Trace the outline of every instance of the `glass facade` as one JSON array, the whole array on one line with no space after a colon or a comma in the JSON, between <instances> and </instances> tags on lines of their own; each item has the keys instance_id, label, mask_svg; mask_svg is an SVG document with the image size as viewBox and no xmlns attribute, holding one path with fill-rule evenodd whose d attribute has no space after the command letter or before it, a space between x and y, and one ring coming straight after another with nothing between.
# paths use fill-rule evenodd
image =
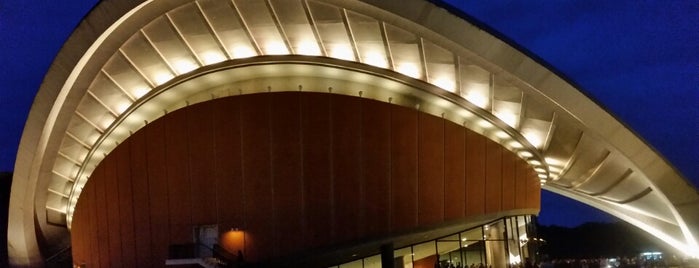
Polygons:
<instances>
[{"instance_id":1,"label":"glass facade","mask_svg":"<svg viewBox=\"0 0 699 268\"><path fill-rule=\"evenodd\" d=\"M502 218L486 224L433 240L395 249L393 253L394 267L411 268L430 267L450 268L477 267L524 267L525 261L530 260L533 264L536 250L534 243L528 243L531 237L536 237L535 223L530 215ZM338 265L330 268L377 268L381 267L381 256L377 254Z\"/></svg>"}]
</instances>

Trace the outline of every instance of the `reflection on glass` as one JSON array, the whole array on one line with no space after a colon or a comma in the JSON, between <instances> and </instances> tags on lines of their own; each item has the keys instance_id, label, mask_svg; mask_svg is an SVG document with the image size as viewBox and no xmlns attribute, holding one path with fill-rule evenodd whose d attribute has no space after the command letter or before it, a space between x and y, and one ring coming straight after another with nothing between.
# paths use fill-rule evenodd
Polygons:
<instances>
[{"instance_id":1,"label":"reflection on glass","mask_svg":"<svg viewBox=\"0 0 699 268\"><path fill-rule=\"evenodd\" d=\"M413 264L418 267L434 267L434 265L438 259L436 253L435 243L432 241L424 243L413 246Z\"/></svg>"},{"instance_id":2,"label":"reflection on glass","mask_svg":"<svg viewBox=\"0 0 699 268\"><path fill-rule=\"evenodd\" d=\"M456 234L451 236L440 239L437 242L437 248L439 259L439 263L440 267L447 267L451 265L458 267L463 264L461 248L461 241L459 236L460 235Z\"/></svg>"},{"instance_id":3,"label":"reflection on glass","mask_svg":"<svg viewBox=\"0 0 699 268\"><path fill-rule=\"evenodd\" d=\"M515 267L522 264L532 256L530 252L535 252L535 243L529 241L529 237L535 237L535 227L532 223L531 216L517 216L502 219L455 234L430 241L394 250L394 267L410 268L416 267ZM364 267L377 268L381 267L381 255L374 255L363 259L357 260L334 267L340 268L345 267Z\"/></svg>"},{"instance_id":4,"label":"reflection on glass","mask_svg":"<svg viewBox=\"0 0 699 268\"><path fill-rule=\"evenodd\" d=\"M364 268L381 268L381 255L375 255L370 257L364 258L363 264L364 262Z\"/></svg>"},{"instance_id":5,"label":"reflection on glass","mask_svg":"<svg viewBox=\"0 0 699 268\"><path fill-rule=\"evenodd\" d=\"M411 247L406 247L404 248L398 249L394 251L394 263L399 266L402 262L404 268L413 268L412 249Z\"/></svg>"}]
</instances>

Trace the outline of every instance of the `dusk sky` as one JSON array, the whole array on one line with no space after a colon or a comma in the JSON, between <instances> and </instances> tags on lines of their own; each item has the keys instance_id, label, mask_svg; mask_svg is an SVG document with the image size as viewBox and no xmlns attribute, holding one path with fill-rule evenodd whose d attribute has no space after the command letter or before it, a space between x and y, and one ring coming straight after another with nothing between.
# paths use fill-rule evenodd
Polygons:
<instances>
[{"instance_id":1,"label":"dusk sky","mask_svg":"<svg viewBox=\"0 0 699 268\"><path fill-rule=\"evenodd\" d=\"M485 1L445 0L494 32L499 36L540 61L572 83L637 133L672 163L696 187L699 183L699 67L699 1L582 1ZM77 0L60 1L42 0L25 0L21 1L0 1L0 171L12 171L21 134L34 97L51 63L68 36L97 1ZM541 223L574 226L586 221L611 221L611 217L577 202L544 191L542 198Z\"/></svg>"}]
</instances>

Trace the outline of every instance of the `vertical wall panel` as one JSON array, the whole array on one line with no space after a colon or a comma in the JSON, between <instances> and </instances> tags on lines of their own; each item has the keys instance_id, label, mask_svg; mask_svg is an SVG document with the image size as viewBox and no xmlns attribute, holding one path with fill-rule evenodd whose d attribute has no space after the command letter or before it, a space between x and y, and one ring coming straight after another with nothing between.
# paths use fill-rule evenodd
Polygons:
<instances>
[{"instance_id":1,"label":"vertical wall panel","mask_svg":"<svg viewBox=\"0 0 699 268\"><path fill-rule=\"evenodd\" d=\"M192 231L191 227L192 213L192 203L190 191L190 179L188 167L188 147L189 143L187 135L187 119L186 114L189 109L183 109L172 112L168 119L169 123L165 125L165 152L168 192L169 209L170 237L171 244L183 244L192 242Z\"/></svg>"},{"instance_id":2,"label":"vertical wall panel","mask_svg":"<svg viewBox=\"0 0 699 268\"><path fill-rule=\"evenodd\" d=\"M331 95L332 152L333 190L335 202L335 211L334 218L336 239L341 242L357 237L360 232L361 210L363 206L361 180L361 140L361 107L359 98L348 98L336 95Z\"/></svg>"},{"instance_id":3,"label":"vertical wall panel","mask_svg":"<svg viewBox=\"0 0 699 268\"><path fill-rule=\"evenodd\" d=\"M188 161L190 182L191 184L189 191L191 195L192 213L192 225L198 225L210 224L215 222L217 208L216 181L214 175L214 161L201 161L204 160L212 160L214 156L213 113L214 105L196 105L186 110L187 138L189 145Z\"/></svg>"},{"instance_id":4,"label":"vertical wall panel","mask_svg":"<svg viewBox=\"0 0 699 268\"><path fill-rule=\"evenodd\" d=\"M498 144L491 140L486 139L486 172L485 181L486 185L485 206L485 213L494 213L501 210L502 200L502 147Z\"/></svg>"},{"instance_id":5,"label":"vertical wall panel","mask_svg":"<svg viewBox=\"0 0 699 268\"><path fill-rule=\"evenodd\" d=\"M391 148L392 152L391 159L391 197L392 227L396 230L403 230L413 227L417 225L417 149L417 112L413 109L397 106L391 106L391 113L392 118L391 125L392 143Z\"/></svg>"},{"instance_id":6,"label":"vertical wall panel","mask_svg":"<svg viewBox=\"0 0 699 268\"><path fill-rule=\"evenodd\" d=\"M129 137L132 192L132 198L134 205L134 234L137 239L135 246L136 261L139 265L150 266L155 265L150 261L154 260L151 251L151 215L151 199L149 187L148 168L148 164L146 149L147 148L146 131L140 131Z\"/></svg>"},{"instance_id":7,"label":"vertical wall panel","mask_svg":"<svg viewBox=\"0 0 699 268\"><path fill-rule=\"evenodd\" d=\"M164 130L167 118L152 122L146 129L146 141L147 169L150 201L151 247L151 251L153 262L167 257L168 249L170 242L170 231L168 197L168 184L167 176L165 147ZM158 263L150 263L154 266Z\"/></svg>"},{"instance_id":8,"label":"vertical wall panel","mask_svg":"<svg viewBox=\"0 0 699 268\"><path fill-rule=\"evenodd\" d=\"M276 221L285 223L276 225L275 238L275 244L278 249L277 255L283 256L291 253L295 247L304 247L304 238L303 234L304 224L303 218L298 216L303 214L303 194L301 142L300 113L299 98L298 94L280 93L271 96L271 138L272 176L275 188L274 206L276 210Z\"/></svg>"},{"instance_id":9,"label":"vertical wall panel","mask_svg":"<svg viewBox=\"0 0 699 268\"><path fill-rule=\"evenodd\" d=\"M97 242L99 253L100 267L109 267L109 263L111 263L109 245L110 247L109 236L109 222L106 204L106 186L104 182L98 181L95 184L95 208L97 221L96 225ZM104 180L106 176L103 168L96 168L92 175ZM112 222L112 224L117 224L116 222Z\"/></svg>"},{"instance_id":10,"label":"vertical wall panel","mask_svg":"<svg viewBox=\"0 0 699 268\"><path fill-rule=\"evenodd\" d=\"M77 203L73 211L81 211L81 214L75 213L72 219L72 228L76 228L71 232L71 255L74 263L85 263L86 261L83 254L89 252L85 249L85 245L83 241L84 236L83 235L82 228L86 228L86 226L83 222L82 213L84 213L81 208L80 203Z\"/></svg>"},{"instance_id":11,"label":"vertical wall panel","mask_svg":"<svg viewBox=\"0 0 699 268\"><path fill-rule=\"evenodd\" d=\"M74 263L79 264L88 264L93 265L93 264L90 258L90 241L91 233L89 233L90 223L89 221L91 212L88 206L91 202L84 201L89 199L92 192L84 190L80 197L80 202L76 204L72 220L71 243L72 250L71 251Z\"/></svg>"},{"instance_id":12,"label":"vertical wall panel","mask_svg":"<svg viewBox=\"0 0 699 268\"><path fill-rule=\"evenodd\" d=\"M88 223L89 221L90 226L85 232L90 235L89 243L90 255L90 259L92 263L95 267L100 267L102 262L100 260L101 242L105 242L102 240L100 240L99 230L100 222L98 219L98 213L97 206L98 208L97 197L97 189L95 186L96 182L88 182L83 190L85 192L89 192L86 201L89 202L87 208L89 218ZM95 174L94 171L92 176L98 175L97 176L98 179L100 174Z\"/></svg>"},{"instance_id":13,"label":"vertical wall panel","mask_svg":"<svg viewBox=\"0 0 699 268\"><path fill-rule=\"evenodd\" d=\"M242 178L240 122L239 103L240 98L226 98L214 101L213 105L214 126L216 130L213 138L216 144L213 160L216 189L216 194L219 205L217 205L217 220L221 225L219 230L223 231L233 228L244 228L244 186Z\"/></svg>"},{"instance_id":14,"label":"vertical wall panel","mask_svg":"<svg viewBox=\"0 0 699 268\"><path fill-rule=\"evenodd\" d=\"M343 241L373 237L449 220L518 208L538 208L540 190L535 172L521 159L480 135L437 117L420 113L416 110L365 99L320 93L287 92L249 95L220 99L175 111L150 124L122 143L95 169L76 208L73 233L75 262L82 260L90 267L127 266L160 267L168 256L168 245L192 242L192 225L215 223L223 233L234 227L245 231L245 259L250 260L274 256L288 256L298 250L336 245Z\"/></svg>"},{"instance_id":15,"label":"vertical wall panel","mask_svg":"<svg viewBox=\"0 0 699 268\"><path fill-rule=\"evenodd\" d=\"M445 171L444 178L444 208L445 220L462 218L464 216L466 200L465 199L465 164L466 160L465 141L465 129L461 126L455 124L451 122L445 121L445 127L444 154L445 152L444 167Z\"/></svg>"},{"instance_id":16,"label":"vertical wall panel","mask_svg":"<svg viewBox=\"0 0 699 268\"><path fill-rule=\"evenodd\" d=\"M330 127L330 118L329 95L316 93L309 93L301 96L303 143L304 199L306 217L308 225L306 236L310 246L318 246L323 244L325 239L333 239L333 226L331 221L333 217L332 210L334 200L331 194L333 182L331 172L330 150L331 142L329 135Z\"/></svg>"},{"instance_id":17,"label":"vertical wall panel","mask_svg":"<svg viewBox=\"0 0 699 268\"><path fill-rule=\"evenodd\" d=\"M515 190L515 208L525 208L526 204L526 191L525 193L526 187L527 177L529 170L528 166L526 164L523 160L517 159L515 171L516 173Z\"/></svg>"},{"instance_id":18,"label":"vertical wall panel","mask_svg":"<svg viewBox=\"0 0 699 268\"><path fill-rule=\"evenodd\" d=\"M362 211L366 220L365 225L367 234L378 234L389 231L391 221L390 200L391 193L390 189L391 143L391 128L390 107L382 103L371 100L364 100L362 108L362 117L363 121L362 134L362 141L363 161L362 166L363 189L365 205Z\"/></svg>"},{"instance_id":19,"label":"vertical wall panel","mask_svg":"<svg viewBox=\"0 0 699 268\"><path fill-rule=\"evenodd\" d=\"M510 210L515 208L515 183L516 179L515 172L515 168L516 162L518 158L515 154L505 151L502 158L502 176L503 180L502 195L502 210Z\"/></svg>"},{"instance_id":20,"label":"vertical wall panel","mask_svg":"<svg viewBox=\"0 0 699 268\"><path fill-rule=\"evenodd\" d=\"M540 183L538 178L538 174L531 168L527 168L528 172L527 181L527 186L525 190L526 200L525 207L539 207L540 199Z\"/></svg>"},{"instance_id":21,"label":"vertical wall panel","mask_svg":"<svg viewBox=\"0 0 699 268\"><path fill-rule=\"evenodd\" d=\"M246 252L247 256L254 259L263 255L266 251L273 250L269 254L274 255L274 242L269 234L274 233L274 186L271 180L270 150L269 101L269 95L263 94L253 94L240 103L242 144L244 192L245 215L246 223L244 227L249 231L249 235L246 239L245 243L251 243L251 252Z\"/></svg>"},{"instance_id":22,"label":"vertical wall panel","mask_svg":"<svg viewBox=\"0 0 699 268\"><path fill-rule=\"evenodd\" d=\"M107 157L104 167L105 189L106 212L108 224L107 226L109 237L109 252L110 264L118 267L122 266L121 241L121 234L120 230L121 226L120 221L119 207L120 203L118 196L117 167L117 153L115 152Z\"/></svg>"},{"instance_id":23,"label":"vertical wall panel","mask_svg":"<svg viewBox=\"0 0 699 268\"><path fill-rule=\"evenodd\" d=\"M466 216L481 215L484 213L485 186L485 158L486 146L485 142L486 138L471 131L466 131L467 152L466 171Z\"/></svg>"},{"instance_id":24,"label":"vertical wall panel","mask_svg":"<svg viewBox=\"0 0 699 268\"><path fill-rule=\"evenodd\" d=\"M125 144L116 149L112 154L116 159L116 173L118 193L118 202L119 222L121 243L122 263L124 267L135 267L135 248L136 240L134 234L134 215L133 195L131 178L132 178L130 166L130 144Z\"/></svg>"},{"instance_id":25,"label":"vertical wall panel","mask_svg":"<svg viewBox=\"0 0 699 268\"><path fill-rule=\"evenodd\" d=\"M442 221L444 217L444 119L423 113L419 113L418 138L418 214L419 224L424 225L437 223Z\"/></svg>"}]
</instances>

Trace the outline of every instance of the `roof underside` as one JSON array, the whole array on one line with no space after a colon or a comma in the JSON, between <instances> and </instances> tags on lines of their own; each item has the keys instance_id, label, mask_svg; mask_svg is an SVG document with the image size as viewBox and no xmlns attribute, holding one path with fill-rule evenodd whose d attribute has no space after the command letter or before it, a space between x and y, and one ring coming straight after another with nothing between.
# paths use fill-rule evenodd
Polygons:
<instances>
[{"instance_id":1,"label":"roof underside","mask_svg":"<svg viewBox=\"0 0 699 268\"><path fill-rule=\"evenodd\" d=\"M106 1L99 4L78 28L59 55L41 88L24 132L18 158L31 161L17 161L10 212L10 243L17 249L33 248L26 235L13 235L13 231L34 232L34 228L22 227L36 213L41 232L49 232L49 225L70 226L73 210L82 188L92 171L107 154L132 133L165 113L193 103L231 95L269 91L273 88L243 81L275 76L313 76L336 79L353 79L380 86L376 93L339 90L339 94L358 95L407 106L416 106L429 113L442 116L485 135L522 157L539 172L543 188L591 205L636 225L689 255L699 256L696 238L699 220L699 194L665 160L614 118L568 83L524 54L447 11L421 0L402 1L240 0L180 0L137 3ZM236 83L242 89L232 92L221 87ZM11 253L17 260L35 253ZM296 68L269 67L283 62ZM302 90L294 85L280 90ZM35 208L30 212L22 211L22 206ZM330 68L341 71L322 73Z\"/></svg>"}]
</instances>

